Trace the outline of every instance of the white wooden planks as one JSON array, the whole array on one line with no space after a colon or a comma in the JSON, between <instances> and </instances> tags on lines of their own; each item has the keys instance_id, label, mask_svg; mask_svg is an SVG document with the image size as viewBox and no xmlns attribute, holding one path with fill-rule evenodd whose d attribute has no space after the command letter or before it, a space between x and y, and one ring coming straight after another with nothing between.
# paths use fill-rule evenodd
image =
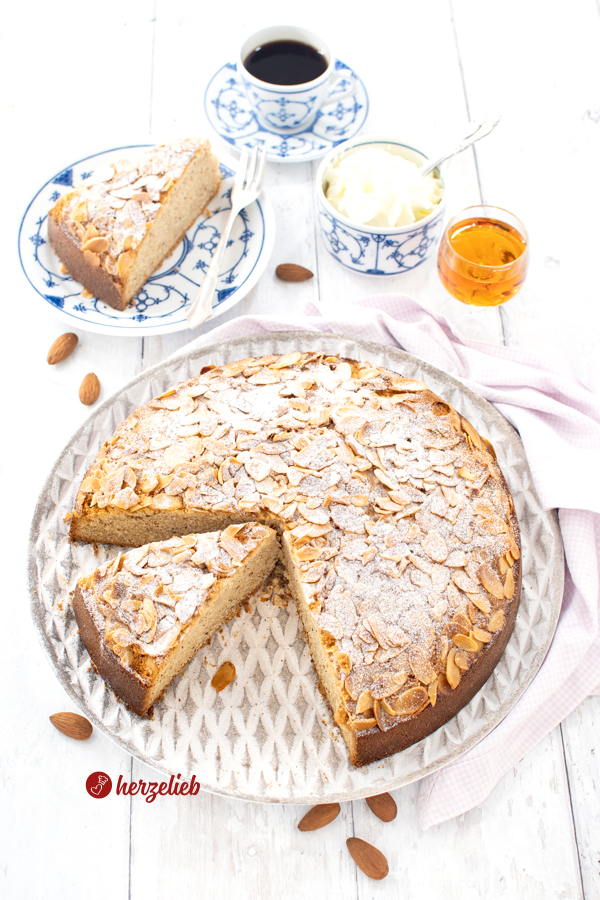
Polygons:
<instances>
[{"instance_id":1,"label":"white wooden planks","mask_svg":"<svg viewBox=\"0 0 600 900\"><path fill-rule=\"evenodd\" d=\"M295 826L305 809L252 805L203 794L195 798L161 798L149 805L141 797L94 800L84 792L85 778L97 769L129 781L151 773L97 733L86 743L73 743L53 729L47 715L72 707L48 668L30 622L23 580L25 542L31 510L48 468L68 436L88 415L76 394L85 373L96 371L106 397L135 374L187 343L187 333L142 340L80 333L80 345L68 361L50 370L44 361L51 342L68 328L42 311L21 273L13 249L23 207L44 179L69 161L110 144L145 138L150 128L157 138L207 132L202 105L205 82L236 50L246 33L283 18L279 2L268 0L211 9L190 0L108 0L101 10L65 0L59 6L13 7L4 15L0 117L5 135L3 243L4 385L20 385L4 400L10 437L1 444L3 498L11 519L4 538L4 602L14 610L3 646L2 741L2 816L0 822L0 893L10 898L217 896L223 898L335 897L488 898L597 898L600 894L599 858L598 697L584 703L561 727L551 735L506 776L482 807L422 834L416 818L417 785L395 793L400 812L394 823L382 825L362 802L345 805L339 818L323 831L300 835ZM382 280L348 274L328 255L316 232L313 192L317 164L268 166L267 188L275 208L278 231L273 258L258 285L231 314L297 314L306 300L341 309L347 301L383 291L410 293L472 335L553 355L588 383L596 379L600 324L595 286L597 179L588 177L597 164L600 129L598 63L600 18L595 0L564 5L509 1L501 7L469 0L427 0L421 4L336 5L306 0L284 18L324 33L337 56L358 70L370 93L371 111L366 130L394 133L433 153L457 136L468 119L500 104L505 112L501 127L475 151L467 151L446 170L450 214L481 197L521 214L532 236L532 266L525 290L501 311L473 313L445 295L432 262L407 275ZM390 859L390 876L378 885L356 871L343 843L352 833L378 845ZM300 262L316 274L311 281L293 286L276 281L273 269L281 262ZM568 190L557 189L566 172Z\"/></svg>"}]
</instances>

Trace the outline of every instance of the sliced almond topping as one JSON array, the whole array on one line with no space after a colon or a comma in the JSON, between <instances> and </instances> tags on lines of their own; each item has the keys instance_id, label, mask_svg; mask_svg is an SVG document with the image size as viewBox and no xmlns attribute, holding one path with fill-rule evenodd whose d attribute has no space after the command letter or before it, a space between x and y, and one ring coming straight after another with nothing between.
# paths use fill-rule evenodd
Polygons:
<instances>
[{"instance_id":1,"label":"sliced almond topping","mask_svg":"<svg viewBox=\"0 0 600 900\"><path fill-rule=\"evenodd\" d=\"M349 723L351 728L355 730L365 730L377 727L377 722L376 718L369 718L367 719L354 719Z\"/></svg>"},{"instance_id":2,"label":"sliced almond topping","mask_svg":"<svg viewBox=\"0 0 600 900\"><path fill-rule=\"evenodd\" d=\"M469 662L467 654L465 650L458 650L455 654L454 661L457 667L462 671L468 670L469 666Z\"/></svg>"},{"instance_id":3,"label":"sliced almond topping","mask_svg":"<svg viewBox=\"0 0 600 900\"><path fill-rule=\"evenodd\" d=\"M422 549L437 563L443 563L447 558L449 554L448 548L443 536L436 531L431 530L421 542Z\"/></svg>"},{"instance_id":4,"label":"sliced almond topping","mask_svg":"<svg viewBox=\"0 0 600 900\"><path fill-rule=\"evenodd\" d=\"M458 570L453 574L452 579L456 586L466 593L477 595L479 586L477 581L475 581L468 576L463 570Z\"/></svg>"},{"instance_id":5,"label":"sliced almond topping","mask_svg":"<svg viewBox=\"0 0 600 900\"><path fill-rule=\"evenodd\" d=\"M99 254L106 251L108 248L108 241L102 237L92 237L83 244L81 248L83 252L89 251L95 254Z\"/></svg>"},{"instance_id":6,"label":"sliced almond topping","mask_svg":"<svg viewBox=\"0 0 600 900\"><path fill-rule=\"evenodd\" d=\"M86 221L88 217L87 212L87 202L84 201L79 203L72 209L71 214L71 219L75 222L82 222Z\"/></svg>"},{"instance_id":7,"label":"sliced almond topping","mask_svg":"<svg viewBox=\"0 0 600 900\"><path fill-rule=\"evenodd\" d=\"M432 706L436 706L437 696L437 692L438 678L436 677L428 686L427 691L430 702Z\"/></svg>"},{"instance_id":8,"label":"sliced almond topping","mask_svg":"<svg viewBox=\"0 0 600 900\"><path fill-rule=\"evenodd\" d=\"M324 553L324 548L314 548L307 545L295 552L296 559L300 561L310 561L318 559Z\"/></svg>"},{"instance_id":9,"label":"sliced almond topping","mask_svg":"<svg viewBox=\"0 0 600 900\"><path fill-rule=\"evenodd\" d=\"M362 561L364 566L365 565L376 556L378 550L374 547L372 547L363 554Z\"/></svg>"},{"instance_id":10,"label":"sliced almond topping","mask_svg":"<svg viewBox=\"0 0 600 900\"><path fill-rule=\"evenodd\" d=\"M457 647L468 652L477 652L477 645L475 641L470 637L466 635L461 634L457 634L453 636L453 640Z\"/></svg>"},{"instance_id":11,"label":"sliced almond topping","mask_svg":"<svg viewBox=\"0 0 600 900\"><path fill-rule=\"evenodd\" d=\"M468 618L462 613L457 613L452 620L452 624L458 631L468 635L471 629L471 624Z\"/></svg>"},{"instance_id":12,"label":"sliced almond topping","mask_svg":"<svg viewBox=\"0 0 600 900\"><path fill-rule=\"evenodd\" d=\"M504 597L509 600L513 597L515 589L515 584L514 577L512 569L508 569L505 582L504 589Z\"/></svg>"},{"instance_id":13,"label":"sliced almond topping","mask_svg":"<svg viewBox=\"0 0 600 900\"><path fill-rule=\"evenodd\" d=\"M497 609L490 618L488 622L488 631L492 633L498 632L502 627L504 623L504 609Z\"/></svg>"},{"instance_id":14,"label":"sliced almond topping","mask_svg":"<svg viewBox=\"0 0 600 900\"><path fill-rule=\"evenodd\" d=\"M280 382L280 378L278 374L267 369L262 369L248 378L248 382L255 385L262 385L278 383Z\"/></svg>"},{"instance_id":15,"label":"sliced almond topping","mask_svg":"<svg viewBox=\"0 0 600 900\"><path fill-rule=\"evenodd\" d=\"M464 479L470 481L475 481L479 476L468 471L465 467L461 467L458 471L458 475Z\"/></svg>"},{"instance_id":16,"label":"sliced almond topping","mask_svg":"<svg viewBox=\"0 0 600 900\"><path fill-rule=\"evenodd\" d=\"M478 572L481 582L486 590L497 599L504 599L504 587L498 575L491 567L488 563L482 563L479 567Z\"/></svg>"},{"instance_id":17,"label":"sliced almond topping","mask_svg":"<svg viewBox=\"0 0 600 900\"><path fill-rule=\"evenodd\" d=\"M333 653L333 657L335 661L339 666L342 671L347 674L352 670L352 665L348 654L342 651L337 651Z\"/></svg>"},{"instance_id":18,"label":"sliced almond topping","mask_svg":"<svg viewBox=\"0 0 600 900\"><path fill-rule=\"evenodd\" d=\"M378 468L374 468L374 473L377 479L385 486L392 490L394 490L397 486L397 482L386 472Z\"/></svg>"},{"instance_id":19,"label":"sliced almond topping","mask_svg":"<svg viewBox=\"0 0 600 900\"><path fill-rule=\"evenodd\" d=\"M482 643L488 643L491 639L491 634L483 629L475 628L472 631L472 636L478 641Z\"/></svg>"},{"instance_id":20,"label":"sliced almond topping","mask_svg":"<svg viewBox=\"0 0 600 900\"><path fill-rule=\"evenodd\" d=\"M382 698L380 702L383 709L388 715L393 716L398 715L385 698Z\"/></svg>"},{"instance_id":21,"label":"sliced almond topping","mask_svg":"<svg viewBox=\"0 0 600 900\"><path fill-rule=\"evenodd\" d=\"M117 266L119 278L125 278L134 261L134 253L131 251L124 251L119 256Z\"/></svg>"},{"instance_id":22,"label":"sliced almond topping","mask_svg":"<svg viewBox=\"0 0 600 900\"><path fill-rule=\"evenodd\" d=\"M322 507L315 509L309 509L305 503L298 503L298 511L306 521L316 525L325 525L329 523L329 514Z\"/></svg>"},{"instance_id":23,"label":"sliced almond topping","mask_svg":"<svg viewBox=\"0 0 600 900\"><path fill-rule=\"evenodd\" d=\"M297 352L284 354L275 362L268 367L271 369L280 369L296 365L302 357L302 353Z\"/></svg>"},{"instance_id":24,"label":"sliced almond topping","mask_svg":"<svg viewBox=\"0 0 600 900\"><path fill-rule=\"evenodd\" d=\"M245 463L246 470L252 479L257 482L260 482L269 476L271 469L270 464L265 460L252 458Z\"/></svg>"},{"instance_id":25,"label":"sliced almond topping","mask_svg":"<svg viewBox=\"0 0 600 900\"><path fill-rule=\"evenodd\" d=\"M370 690L366 690L361 693L358 699L356 707L356 714L362 714L373 709L373 704L374 702Z\"/></svg>"},{"instance_id":26,"label":"sliced almond topping","mask_svg":"<svg viewBox=\"0 0 600 900\"><path fill-rule=\"evenodd\" d=\"M485 614L489 614L491 607L489 601L484 597L480 595L470 594L470 600L479 610Z\"/></svg>"},{"instance_id":27,"label":"sliced almond topping","mask_svg":"<svg viewBox=\"0 0 600 900\"><path fill-rule=\"evenodd\" d=\"M453 690L457 688L460 682L461 676L460 671L455 661L456 648L451 648L448 655L446 665L446 677L448 682Z\"/></svg>"},{"instance_id":28,"label":"sliced almond topping","mask_svg":"<svg viewBox=\"0 0 600 900\"><path fill-rule=\"evenodd\" d=\"M392 701L390 704L398 716L412 715L422 711L430 702L428 694L424 687L419 686L410 689L405 692L397 699Z\"/></svg>"},{"instance_id":29,"label":"sliced almond topping","mask_svg":"<svg viewBox=\"0 0 600 900\"><path fill-rule=\"evenodd\" d=\"M436 677L436 673L432 665L428 656L421 647L413 647L409 654L409 662L412 671L416 678L424 684L429 685Z\"/></svg>"},{"instance_id":30,"label":"sliced almond topping","mask_svg":"<svg viewBox=\"0 0 600 900\"><path fill-rule=\"evenodd\" d=\"M461 425L463 429L468 435L475 446L480 452L484 450L483 443L481 438L477 432L470 423L466 420L461 418Z\"/></svg>"}]
</instances>

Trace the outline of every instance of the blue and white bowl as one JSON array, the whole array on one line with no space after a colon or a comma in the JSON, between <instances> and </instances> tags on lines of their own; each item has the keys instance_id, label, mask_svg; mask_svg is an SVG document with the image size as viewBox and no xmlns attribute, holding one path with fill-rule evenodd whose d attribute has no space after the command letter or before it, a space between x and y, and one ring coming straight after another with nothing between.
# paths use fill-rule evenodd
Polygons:
<instances>
[{"instance_id":1,"label":"blue and white bowl","mask_svg":"<svg viewBox=\"0 0 600 900\"><path fill-rule=\"evenodd\" d=\"M346 141L338 146L323 158L317 173L316 184L320 232L329 253L345 267L357 272L372 275L395 275L410 271L420 265L431 256L442 233L446 191L442 180L443 193L440 202L430 214L417 222L397 227L378 227L354 223L336 210L325 198L326 174L330 167L358 149L366 146L374 147L399 155L420 166L427 162L428 158L422 151L387 136L363 136Z\"/></svg>"}]
</instances>

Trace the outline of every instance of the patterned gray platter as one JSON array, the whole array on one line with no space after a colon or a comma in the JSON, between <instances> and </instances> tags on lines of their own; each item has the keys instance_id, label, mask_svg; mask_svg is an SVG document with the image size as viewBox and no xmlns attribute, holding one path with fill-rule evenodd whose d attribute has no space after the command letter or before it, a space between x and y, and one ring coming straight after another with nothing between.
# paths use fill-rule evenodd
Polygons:
<instances>
[{"instance_id":1,"label":"patterned gray platter","mask_svg":"<svg viewBox=\"0 0 600 900\"><path fill-rule=\"evenodd\" d=\"M403 351L339 335L281 332L234 338L200 349L185 352L143 373L99 407L69 441L45 483L36 508L30 536L28 574L33 618L49 661L67 693L93 723L129 753L165 773L197 778L208 791L256 801L308 803L355 799L400 787L439 769L475 745L505 717L532 680L547 652L557 623L563 591L563 549L556 515L543 510L535 493L522 444L516 432L493 407L454 378ZM523 592L515 629L502 659L483 688L455 718L421 742L392 757L357 770L350 764L345 745L320 692L293 602L283 609L255 595L247 610L224 627L175 680L155 708L154 720L141 719L124 707L90 666L89 657L80 640L69 597L78 578L117 553L117 549L70 543L65 515L73 506L79 482L103 442L132 410L180 381L197 374L202 365L224 363L249 356L320 349L380 364L410 377L423 378L433 390L454 404L493 444L514 498L522 533ZM233 661L238 674L232 685L218 695L209 683L215 671L225 660Z\"/></svg>"}]
</instances>

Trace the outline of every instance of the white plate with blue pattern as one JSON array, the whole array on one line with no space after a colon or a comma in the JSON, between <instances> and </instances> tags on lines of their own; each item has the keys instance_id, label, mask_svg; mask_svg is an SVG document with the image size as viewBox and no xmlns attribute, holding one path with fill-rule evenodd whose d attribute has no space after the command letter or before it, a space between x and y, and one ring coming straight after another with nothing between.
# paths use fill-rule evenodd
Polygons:
<instances>
[{"instance_id":1,"label":"white plate with blue pattern","mask_svg":"<svg viewBox=\"0 0 600 900\"><path fill-rule=\"evenodd\" d=\"M330 97L335 98L336 93L345 94L349 87L354 85L355 89L351 95L336 103L329 103L318 114L310 129L293 135L285 135L267 130L259 124L248 100L234 64L228 62L218 70L207 85L204 99L205 111L209 122L220 137L238 150L258 144L267 143L267 160L286 163L305 162L319 159L340 143L357 135L365 122L369 107L368 95L364 84L355 72L340 60L335 61L335 71L344 73L344 77L337 82L332 90Z\"/></svg>"},{"instance_id":2,"label":"white plate with blue pattern","mask_svg":"<svg viewBox=\"0 0 600 900\"><path fill-rule=\"evenodd\" d=\"M145 336L176 332L187 328L187 312L208 267L230 209L230 194L237 162L231 158L219 156L223 180L221 190L208 205L209 215L202 215L187 232L183 240L144 285L131 305L125 311L117 311L98 299L84 295L83 287L62 271L61 262L47 241L47 212L60 197L89 178L96 168L133 154L151 144L136 144L111 149L77 161L50 178L31 200L23 217L19 232L19 256L24 273L32 286L52 311L74 328L100 333ZM237 304L258 281L270 258L275 239L275 222L272 206L262 192L259 198L240 213L233 227L213 303L213 319Z\"/></svg>"}]
</instances>

